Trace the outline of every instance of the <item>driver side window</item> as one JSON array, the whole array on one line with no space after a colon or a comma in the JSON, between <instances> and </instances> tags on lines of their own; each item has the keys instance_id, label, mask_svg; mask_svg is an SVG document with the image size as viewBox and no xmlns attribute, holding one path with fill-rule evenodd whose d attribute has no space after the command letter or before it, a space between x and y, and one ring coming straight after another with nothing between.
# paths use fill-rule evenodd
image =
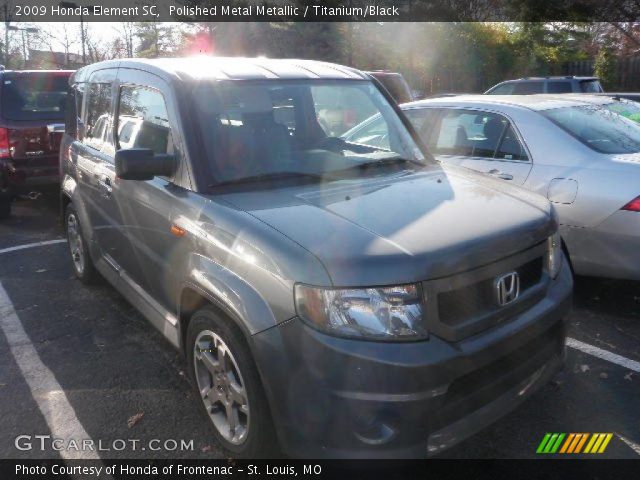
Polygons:
<instances>
[{"instance_id":1,"label":"driver side window","mask_svg":"<svg viewBox=\"0 0 640 480\"><path fill-rule=\"evenodd\" d=\"M147 87L137 86L123 86L120 90L120 98L118 112L118 122L117 129L119 149L149 148L156 154L174 154L174 149L172 135L166 105L162 94L158 91Z\"/></svg>"}]
</instances>

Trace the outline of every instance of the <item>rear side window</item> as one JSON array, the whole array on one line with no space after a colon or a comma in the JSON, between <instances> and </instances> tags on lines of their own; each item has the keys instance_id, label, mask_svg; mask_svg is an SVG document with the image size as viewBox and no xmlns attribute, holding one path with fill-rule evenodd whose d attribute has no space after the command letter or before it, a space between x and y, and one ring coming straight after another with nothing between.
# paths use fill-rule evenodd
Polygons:
<instances>
[{"instance_id":1,"label":"rear side window","mask_svg":"<svg viewBox=\"0 0 640 480\"><path fill-rule=\"evenodd\" d=\"M515 83L513 82L508 82L510 83L505 83L497 86L488 92L487 93L487 94L496 95L510 95L514 93L514 89Z\"/></svg>"},{"instance_id":2,"label":"rear side window","mask_svg":"<svg viewBox=\"0 0 640 480\"><path fill-rule=\"evenodd\" d=\"M120 90L120 96L118 114L118 145L120 149L145 148L151 149L156 154L173 154L174 150L172 137L165 100L160 92L150 88L138 86L123 86Z\"/></svg>"},{"instance_id":3,"label":"rear side window","mask_svg":"<svg viewBox=\"0 0 640 480\"><path fill-rule=\"evenodd\" d=\"M503 136L499 146L495 154L495 159L504 160L511 160L526 161L528 158L525 150L522 144L518 138L512 126L509 124L503 134Z\"/></svg>"},{"instance_id":4,"label":"rear side window","mask_svg":"<svg viewBox=\"0 0 640 480\"><path fill-rule=\"evenodd\" d=\"M91 83L88 89L88 93L86 108L86 131L84 141L87 145L99 150L107 143L111 141L109 132L112 120L111 115L112 88L110 83Z\"/></svg>"},{"instance_id":5,"label":"rear side window","mask_svg":"<svg viewBox=\"0 0 640 480\"><path fill-rule=\"evenodd\" d=\"M580 82L580 91L587 93L597 93L604 92L598 80L584 80Z\"/></svg>"},{"instance_id":6,"label":"rear side window","mask_svg":"<svg viewBox=\"0 0 640 480\"><path fill-rule=\"evenodd\" d=\"M77 137L78 131L78 125L81 120L82 105L85 85L84 83L80 83L74 85L69 88L66 101L65 124L65 129L66 133L74 137Z\"/></svg>"},{"instance_id":7,"label":"rear side window","mask_svg":"<svg viewBox=\"0 0 640 480\"><path fill-rule=\"evenodd\" d=\"M544 85L542 81L528 81L526 82L519 82L515 83L514 87L513 94L519 95L538 94L543 93L543 87Z\"/></svg>"},{"instance_id":8,"label":"rear side window","mask_svg":"<svg viewBox=\"0 0 640 480\"><path fill-rule=\"evenodd\" d=\"M571 93L572 91L571 83L568 81L549 81L547 85L547 93Z\"/></svg>"},{"instance_id":9,"label":"rear side window","mask_svg":"<svg viewBox=\"0 0 640 480\"><path fill-rule=\"evenodd\" d=\"M440 122L439 130L429 137L428 146L435 155L449 155L506 160L527 160L526 152L509 121L501 115L495 113L456 109L446 112Z\"/></svg>"},{"instance_id":10,"label":"rear side window","mask_svg":"<svg viewBox=\"0 0 640 480\"><path fill-rule=\"evenodd\" d=\"M1 94L0 103L3 117L10 120L63 120L65 115L69 73L43 73L31 72L27 73L7 72L2 77Z\"/></svg>"}]
</instances>

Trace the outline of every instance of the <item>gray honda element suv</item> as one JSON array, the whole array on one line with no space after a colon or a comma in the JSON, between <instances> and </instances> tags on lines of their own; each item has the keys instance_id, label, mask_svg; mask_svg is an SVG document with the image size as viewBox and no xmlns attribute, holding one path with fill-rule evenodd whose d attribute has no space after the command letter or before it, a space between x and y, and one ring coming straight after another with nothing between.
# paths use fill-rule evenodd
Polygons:
<instances>
[{"instance_id":1,"label":"gray honda element suv","mask_svg":"<svg viewBox=\"0 0 640 480\"><path fill-rule=\"evenodd\" d=\"M548 380L562 366L565 317L570 307L572 279L559 243L556 217L549 203L540 196L466 170L440 165L430 156L386 92L364 73L339 65L299 60L187 58L101 62L78 70L70 79L71 108L61 149L62 206L74 271L84 283L94 279L98 271L188 358L189 371L217 441L233 455L251 457L284 453L300 457L419 457L435 454L502 416ZM385 119L378 131L354 144L342 135L374 114Z\"/></svg>"}]
</instances>

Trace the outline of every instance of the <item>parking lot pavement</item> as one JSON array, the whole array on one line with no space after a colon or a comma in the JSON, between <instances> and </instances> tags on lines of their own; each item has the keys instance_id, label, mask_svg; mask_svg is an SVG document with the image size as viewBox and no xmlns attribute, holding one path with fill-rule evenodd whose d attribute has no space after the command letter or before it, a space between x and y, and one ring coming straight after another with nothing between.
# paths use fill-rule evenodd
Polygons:
<instances>
[{"instance_id":1,"label":"parking lot pavement","mask_svg":"<svg viewBox=\"0 0 640 480\"><path fill-rule=\"evenodd\" d=\"M33 200L22 200L15 205L13 218L0 223L0 282L25 336L18 343L14 334L7 336L8 309L5 304L0 312L5 330L0 330L0 441L0 458L57 458L62 454L33 441L34 450L16 450L14 440L17 435L61 435L68 431L69 425L79 425L93 441L112 450L99 452L102 458L144 458L151 457L210 458L222 455L211 439L211 430L185 375L185 364L179 354L121 296L105 283L87 288L74 278L65 243L51 243L21 250L10 250L15 246L62 238L55 193ZM576 283L575 307L570 320L569 337L616 354L629 361L620 365L569 347L564 371L528 401L495 424L441 455L450 458L532 458L545 432L613 432L614 436L602 458L638 458L640 454L640 372L634 371L634 362L640 362L640 283L579 278ZM61 392L44 391L34 384L34 378L59 387ZM138 440L137 449L114 450L122 445L117 440ZM35 348L35 359L18 353L24 346ZM175 449L173 441L185 441L186 450ZM150 451L168 440L167 449Z\"/></svg>"}]
</instances>

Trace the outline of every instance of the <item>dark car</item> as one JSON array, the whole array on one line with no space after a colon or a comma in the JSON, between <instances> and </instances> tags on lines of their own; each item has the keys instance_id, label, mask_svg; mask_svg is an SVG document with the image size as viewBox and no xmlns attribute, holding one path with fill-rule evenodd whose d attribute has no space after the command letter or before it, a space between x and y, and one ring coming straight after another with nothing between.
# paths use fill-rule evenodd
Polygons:
<instances>
[{"instance_id":1,"label":"dark car","mask_svg":"<svg viewBox=\"0 0 640 480\"><path fill-rule=\"evenodd\" d=\"M7 217L10 213L12 199L17 195L43 185L55 185L59 183L59 146L64 128L66 101L68 81L71 71L9 71L1 70L0 75L0 218Z\"/></svg>"},{"instance_id":2,"label":"dark car","mask_svg":"<svg viewBox=\"0 0 640 480\"><path fill-rule=\"evenodd\" d=\"M598 77L560 76L555 76L551 77L529 77L513 80L504 81L494 86L485 92L485 94L494 95L519 95L542 94L579 93L596 93L603 92L603 90Z\"/></svg>"},{"instance_id":3,"label":"dark car","mask_svg":"<svg viewBox=\"0 0 640 480\"><path fill-rule=\"evenodd\" d=\"M347 67L310 60L199 58L105 61L81 69L70 79L73 105L83 105L78 123L70 113L61 151L63 208L73 268L79 280L90 282L98 272L126 297L187 358L188 370L216 440L235 456L267 456L278 443L286 454L298 457L426 457L447 448L508 412L549 380L563 365L565 316L571 307L572 277L560 246L556 213L546 198L462 168L444 167L432 159L389 95L364 73ZM387 139L387 148L340 138L348 124L378 115L383 119L377 131ZM330 109L332 118L347 115L355 118L322 127L318 111Z\"/></svg>"},{"instance_id":4,"label":"dark car","mask_svg":"<svg viewBox=\"0 0 640 480\"><path fill-rule=\"evenodd\" d=\"M408 84L402 74L395 72L377 70L366 72L382 84L398 104L406 103L414 100L412 92Z\"/></svg>"}]
</instances>

